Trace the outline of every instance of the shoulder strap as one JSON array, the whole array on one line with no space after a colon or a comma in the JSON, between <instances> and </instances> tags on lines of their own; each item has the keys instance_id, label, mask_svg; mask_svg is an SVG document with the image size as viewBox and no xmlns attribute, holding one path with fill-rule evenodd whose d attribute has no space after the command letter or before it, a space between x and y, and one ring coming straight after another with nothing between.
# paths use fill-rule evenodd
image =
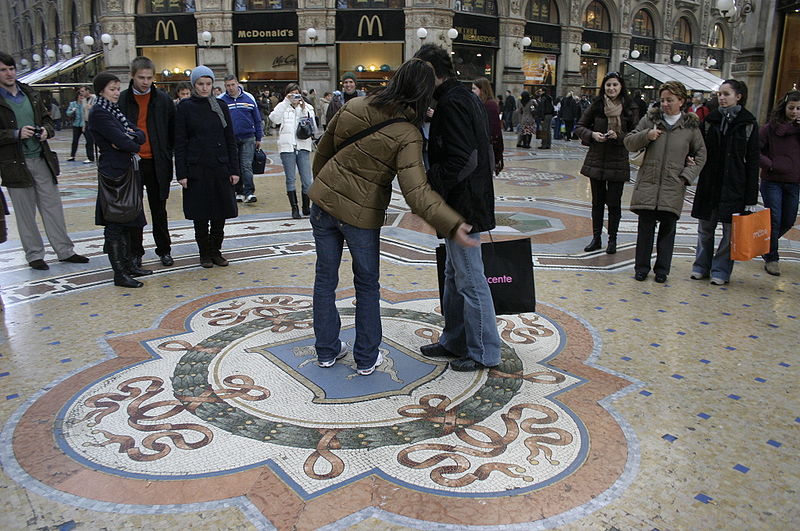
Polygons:
<instances>
[{"instance_id":1,"label":"shoulder strap","mask_svg":"<svg viewBox=\"0 0 800 531\"><path fill-rule=\"evenodd\" d=\"M343 141L336 149L337 152L351 144L356 142L359 140L376 132L384 127L394 123L405 122L409 121L405 118L394 118L377 124L365 129Z\"/></svg>"}]
</instances>

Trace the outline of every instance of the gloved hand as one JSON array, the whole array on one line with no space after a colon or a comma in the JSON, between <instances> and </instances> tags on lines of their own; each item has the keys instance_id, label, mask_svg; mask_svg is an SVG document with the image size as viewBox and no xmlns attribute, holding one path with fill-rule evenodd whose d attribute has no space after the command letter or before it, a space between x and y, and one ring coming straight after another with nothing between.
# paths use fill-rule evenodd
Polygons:
<instances>
[{"instance_id":1,"label":"gloved hand","mask_svg":"<svg viewBox=\"0 0 800 531\"><path fill-rule=\"evenodd\" d=\"M758 205L756 204L752 205L746 205L745 207L745 211L748 212L756 212Z\"/></svg>"}]
</instances>

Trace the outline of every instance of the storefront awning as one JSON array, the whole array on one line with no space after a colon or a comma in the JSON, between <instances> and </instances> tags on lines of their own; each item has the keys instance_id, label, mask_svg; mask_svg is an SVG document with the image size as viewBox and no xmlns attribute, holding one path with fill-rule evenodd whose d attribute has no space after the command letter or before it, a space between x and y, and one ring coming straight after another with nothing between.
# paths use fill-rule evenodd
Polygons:
<instances>
[{"instance_id":1,"label":"storefront awning","mask_svg":"<svg viewBox=\"0 0 800 531\"><path fill-rule=\"evenodd\" d=\"M668 81L678 81L684 84L688 90L692 91L715 92L724 81L724 79L718 77L703 69L681 65L663 64L634 61L625 61L625 63L646 75L662 83Z\"/></svg>"},{"instance_id":2,"label":"storefront awning","mask_svg":"<svg viewBox=\"0 0 800 531\"><path fill-rule=\"evenodd\" d=\"M83 54L59 61L53 64L34 70L23 75L18 78L19 81L30 85L39 83L53 77L70 71L88 62L93 60L102 55L102 52L95 52L88 54Z\"/></svg>"}]
</instances>

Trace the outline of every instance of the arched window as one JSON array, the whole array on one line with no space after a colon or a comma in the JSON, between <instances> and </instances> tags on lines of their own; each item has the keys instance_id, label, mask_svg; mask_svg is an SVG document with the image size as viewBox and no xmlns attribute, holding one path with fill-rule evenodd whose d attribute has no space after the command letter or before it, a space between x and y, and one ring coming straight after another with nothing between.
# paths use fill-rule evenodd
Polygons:
<instances>
[{"instance_id":1,"label":"arched window","mask_svg":"<svg viewBox=\"0 0 800 531\"><path fill-rule=\"evenodd\" d=\"M684 43L692 43L692 38L691 29L690 25L688 21L685 17L680 17L677 21L674 28L673 39L674 41Z\"/></svg>"},{"instance_id":2,"label":"arched window","mask_svg":"<svg viewBox=\"0 0 800 531\"><path fill-rule=\"evenodd\" d=\"M137 13L141 14L156 13L172 13L195 12L195 0L137 0Z\"/></svg>"},{"instance_id":3,"label":"arched window","mask_svg":"<svg viewBox=\"0 0 800 531\"><path fill-rule=\"evenodd\" d=\"M639 10L633 20L632 31L632 35L653 38L654 36L654 27L652 18L648 12L644 10Z\"/></svg>"},{"instance_id":4,"label":"arched window","mask_svg":"<svg viewBox=\"0 0 800 531\"><path fill-rule=\"evenodd\" d=\"M530 21L549 23L557 24L559 21L559 15L557 6L554 0L530 0L527 7L526 19Z\"/></svg>"},{"instance_id":5,"label":"arched window","mask_svg":"<svg viewBox=\"0 0 800 531\"><path fill-rule=\"evenodd\" d=\"M725 39L723 29L720 24L715 24L709 37L708 45L712 48L725 48Z\"/></svg>"},{"instance_id":6,"label":"arched window","mask_svg":"<svg viewBox=\"0 0 800 531\"><path fill-rule=\"evenodd\" d=\"M583 28L588 29L606 31L610 31L610 18L607 9L603 4L596 0L593 0L588 6L585 12L583 22Z\"/></svg>"},{"instance_id":7,"label":"arched window","mask_svg":"<svg viewBox=\"0 0 800 531\"><path fill-rule=\"evenodd\" d=\"M297 0L234 0L233 7L235 11L252 11L275 10L297 9Z\"/></svg>"},{"instance_id":8,"label":"arched window","mask_svg":"<svg viewBox=\"0 0 800 531\"><path fill-rule=\"evenodd\" d=\"M490 15L497 15L497 6L495 0L455 0L454 5L454 10L458 11Z\"/></svg>"}]
</instances>

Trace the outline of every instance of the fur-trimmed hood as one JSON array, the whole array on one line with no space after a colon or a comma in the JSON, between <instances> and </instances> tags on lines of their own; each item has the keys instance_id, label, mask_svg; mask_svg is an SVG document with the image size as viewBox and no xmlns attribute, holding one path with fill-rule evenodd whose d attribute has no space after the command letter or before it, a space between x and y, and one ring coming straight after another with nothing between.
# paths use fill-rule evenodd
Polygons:
<instances>
[{"instance_id":1,"label":"fur-trimmed hood","mask_svg":"<svg viewBox=\"0 0 800 531\"><path fill-rule=\"evenodd\" d=\"M700 124L700 121L697 115L693 113L689 113L681 112L682 116L674 127L699 128ZM652 122L666 124L662 112L659 107L649 107L647 114L647 118Z\"/></svg>"}]
</instances>

